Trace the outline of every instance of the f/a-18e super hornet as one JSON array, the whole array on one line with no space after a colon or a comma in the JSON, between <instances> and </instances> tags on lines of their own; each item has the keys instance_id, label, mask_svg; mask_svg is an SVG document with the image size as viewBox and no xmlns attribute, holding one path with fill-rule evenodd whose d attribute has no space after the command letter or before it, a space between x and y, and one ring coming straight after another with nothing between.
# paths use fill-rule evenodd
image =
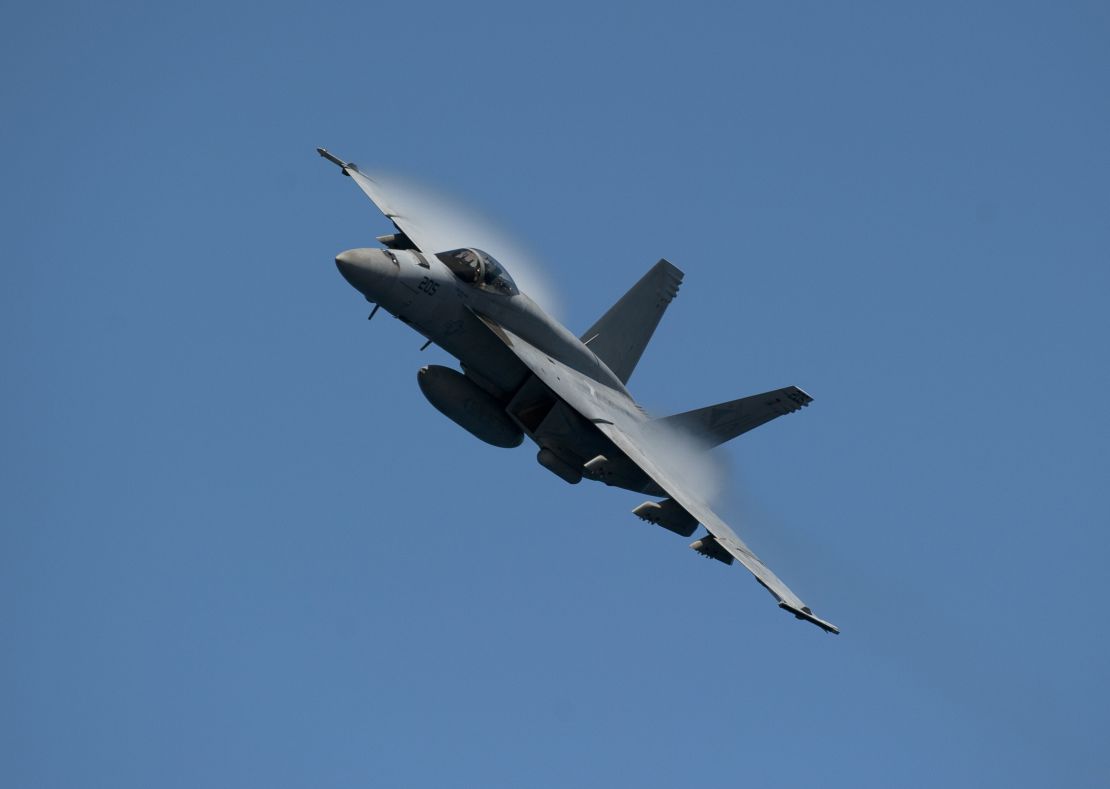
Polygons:
<instances>
[{"instance_id":1,"label":"f/a-18e super hornet","mask_svg":"<svg viewBox=\"0 0 1110 789\"><path fill-rule=\"evenodd\" d=\"M708 532L689 545L699 553L728 565L738 560L775 598L781 608L834 634L839 629L816 616L747 546L712 509L687 463L670 451L674 434L696 435L705 450L809 404L813 398L793 386L658 419L649 418L625 387L665 310L677 293L684 273L667 261L661 259L581 337L576 336L519 290L506 269L490 255L477 248L441 248L435 227L404 211L377 182L322 148L318 153L341 168L392 222L396 232L376 238L385 247L344 250L335 259L340 272L368 301L389 312L458 359L463 371L428 364L418 372L418 386L434 407L476 437L497 447L517 447L526 436L539 446L538 463L572 485L585 478L654 497L633 509L633 514L689 539L701 523Z\"/></svg>"}]
</instances>

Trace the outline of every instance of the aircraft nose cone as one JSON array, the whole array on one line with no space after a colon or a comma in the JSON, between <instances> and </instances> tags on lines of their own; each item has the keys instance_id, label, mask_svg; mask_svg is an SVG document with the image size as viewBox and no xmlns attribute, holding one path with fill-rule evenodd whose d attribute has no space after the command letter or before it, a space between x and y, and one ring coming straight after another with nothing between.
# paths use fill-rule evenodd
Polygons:
<instances>
[{"instance_id":1,"label":"aircraft nose cone","mask_svg":"<svg viewBox=\"0 0 1110 789\"><path fill-rule=\"evenodd\" d=\"M353 286L373 301L378 301L392 286L397 274L397 264L381 249L362 248L344 251L335 257L337 267L344 278Z\"/></svg>"}]
</instances>

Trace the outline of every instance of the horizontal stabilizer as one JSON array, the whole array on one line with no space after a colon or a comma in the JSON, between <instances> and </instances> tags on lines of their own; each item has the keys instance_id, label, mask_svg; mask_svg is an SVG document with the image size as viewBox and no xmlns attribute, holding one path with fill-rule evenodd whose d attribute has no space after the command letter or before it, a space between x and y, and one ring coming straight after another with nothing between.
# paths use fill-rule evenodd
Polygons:
<instances>
[{"instance_id":1,"label":"horizontal stabilizer","mask_svg":"<svg viewBox=\"0 0 1110 789\"><path fill-rule=\"evenodd\" d=\"M671 428L705 441L710 447L717 446L776 418L800 410L814 399L798 387L792 386L654 420L651 424Z\"/></svg>"},{"instance_id":2,"label":"horizontal stabilizer","mask_svg":"<svg viewBox=\"0 0 1110 789\"><path fill-rule=\"evenodd\" d=\"M683 272L662 258L581 337L593 353L624 383L628 381L669 304L676 296L683 277Z\"/></svg>"}]
</instances>

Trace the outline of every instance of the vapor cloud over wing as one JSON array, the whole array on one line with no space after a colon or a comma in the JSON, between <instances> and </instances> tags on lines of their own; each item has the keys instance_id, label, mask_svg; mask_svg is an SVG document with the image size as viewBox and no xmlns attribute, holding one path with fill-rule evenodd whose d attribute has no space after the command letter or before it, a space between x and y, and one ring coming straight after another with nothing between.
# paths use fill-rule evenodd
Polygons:
<instances>
[{"instance_id":1,"label":"vapor cloud over wing","mask_svg":"<svg viewBox=\"0 0 1110 789\"><path fill-rule=\"evenodd\" d=\"M463 198L451 195L418 182L407 176L375 172L370 176L387 191L391 203L399 214L418 219L425 235L430 235L438 252L467 246L478 248L494 256L506 267L521 290L555 318L560 315L560 303L550 279L535 256L495 222L465 202Z\"/></svg>"}]
</instances>

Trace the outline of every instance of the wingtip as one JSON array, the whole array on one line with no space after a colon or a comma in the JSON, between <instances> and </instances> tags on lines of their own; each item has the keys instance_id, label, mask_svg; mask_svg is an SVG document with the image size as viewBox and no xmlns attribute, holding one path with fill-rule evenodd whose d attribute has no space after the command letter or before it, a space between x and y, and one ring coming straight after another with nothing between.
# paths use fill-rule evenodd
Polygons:
<instances>
[{"instance_id":1,"label":"wingtip","mask_svg":"<svg viewBox=\"0 0 1110 789\"><path fill-rule=\"evenodd\" d=\"M793 388L801 395L800 402L801 406L805 407L812 403L814 399L810 394L800 387L794 384Z\"/></svg>"},{"instance_id":2,"label":"wingtip","mask_svg":"<svg viewBox=\"0 0 1110 789\"><path fill-rule=\"evenodd\" d=\"M351 166L351 165L332 154L326 149L321 147L317 147L316 150L320 156L335 164L345 171Z\"/></svg>"},{"instance_id":3,"label":"wingtip","mask_svg":"<svg viewBox=\"0 0 1110 789\"><path fill-rule=\"evenodd\" d=\"M780 600L779 607L794 615L796 618L808 621L817 626L826 632L839 635L841 631L833 624L817 617L807 608L798 609Z\"/></svg>"}]
</instances>

